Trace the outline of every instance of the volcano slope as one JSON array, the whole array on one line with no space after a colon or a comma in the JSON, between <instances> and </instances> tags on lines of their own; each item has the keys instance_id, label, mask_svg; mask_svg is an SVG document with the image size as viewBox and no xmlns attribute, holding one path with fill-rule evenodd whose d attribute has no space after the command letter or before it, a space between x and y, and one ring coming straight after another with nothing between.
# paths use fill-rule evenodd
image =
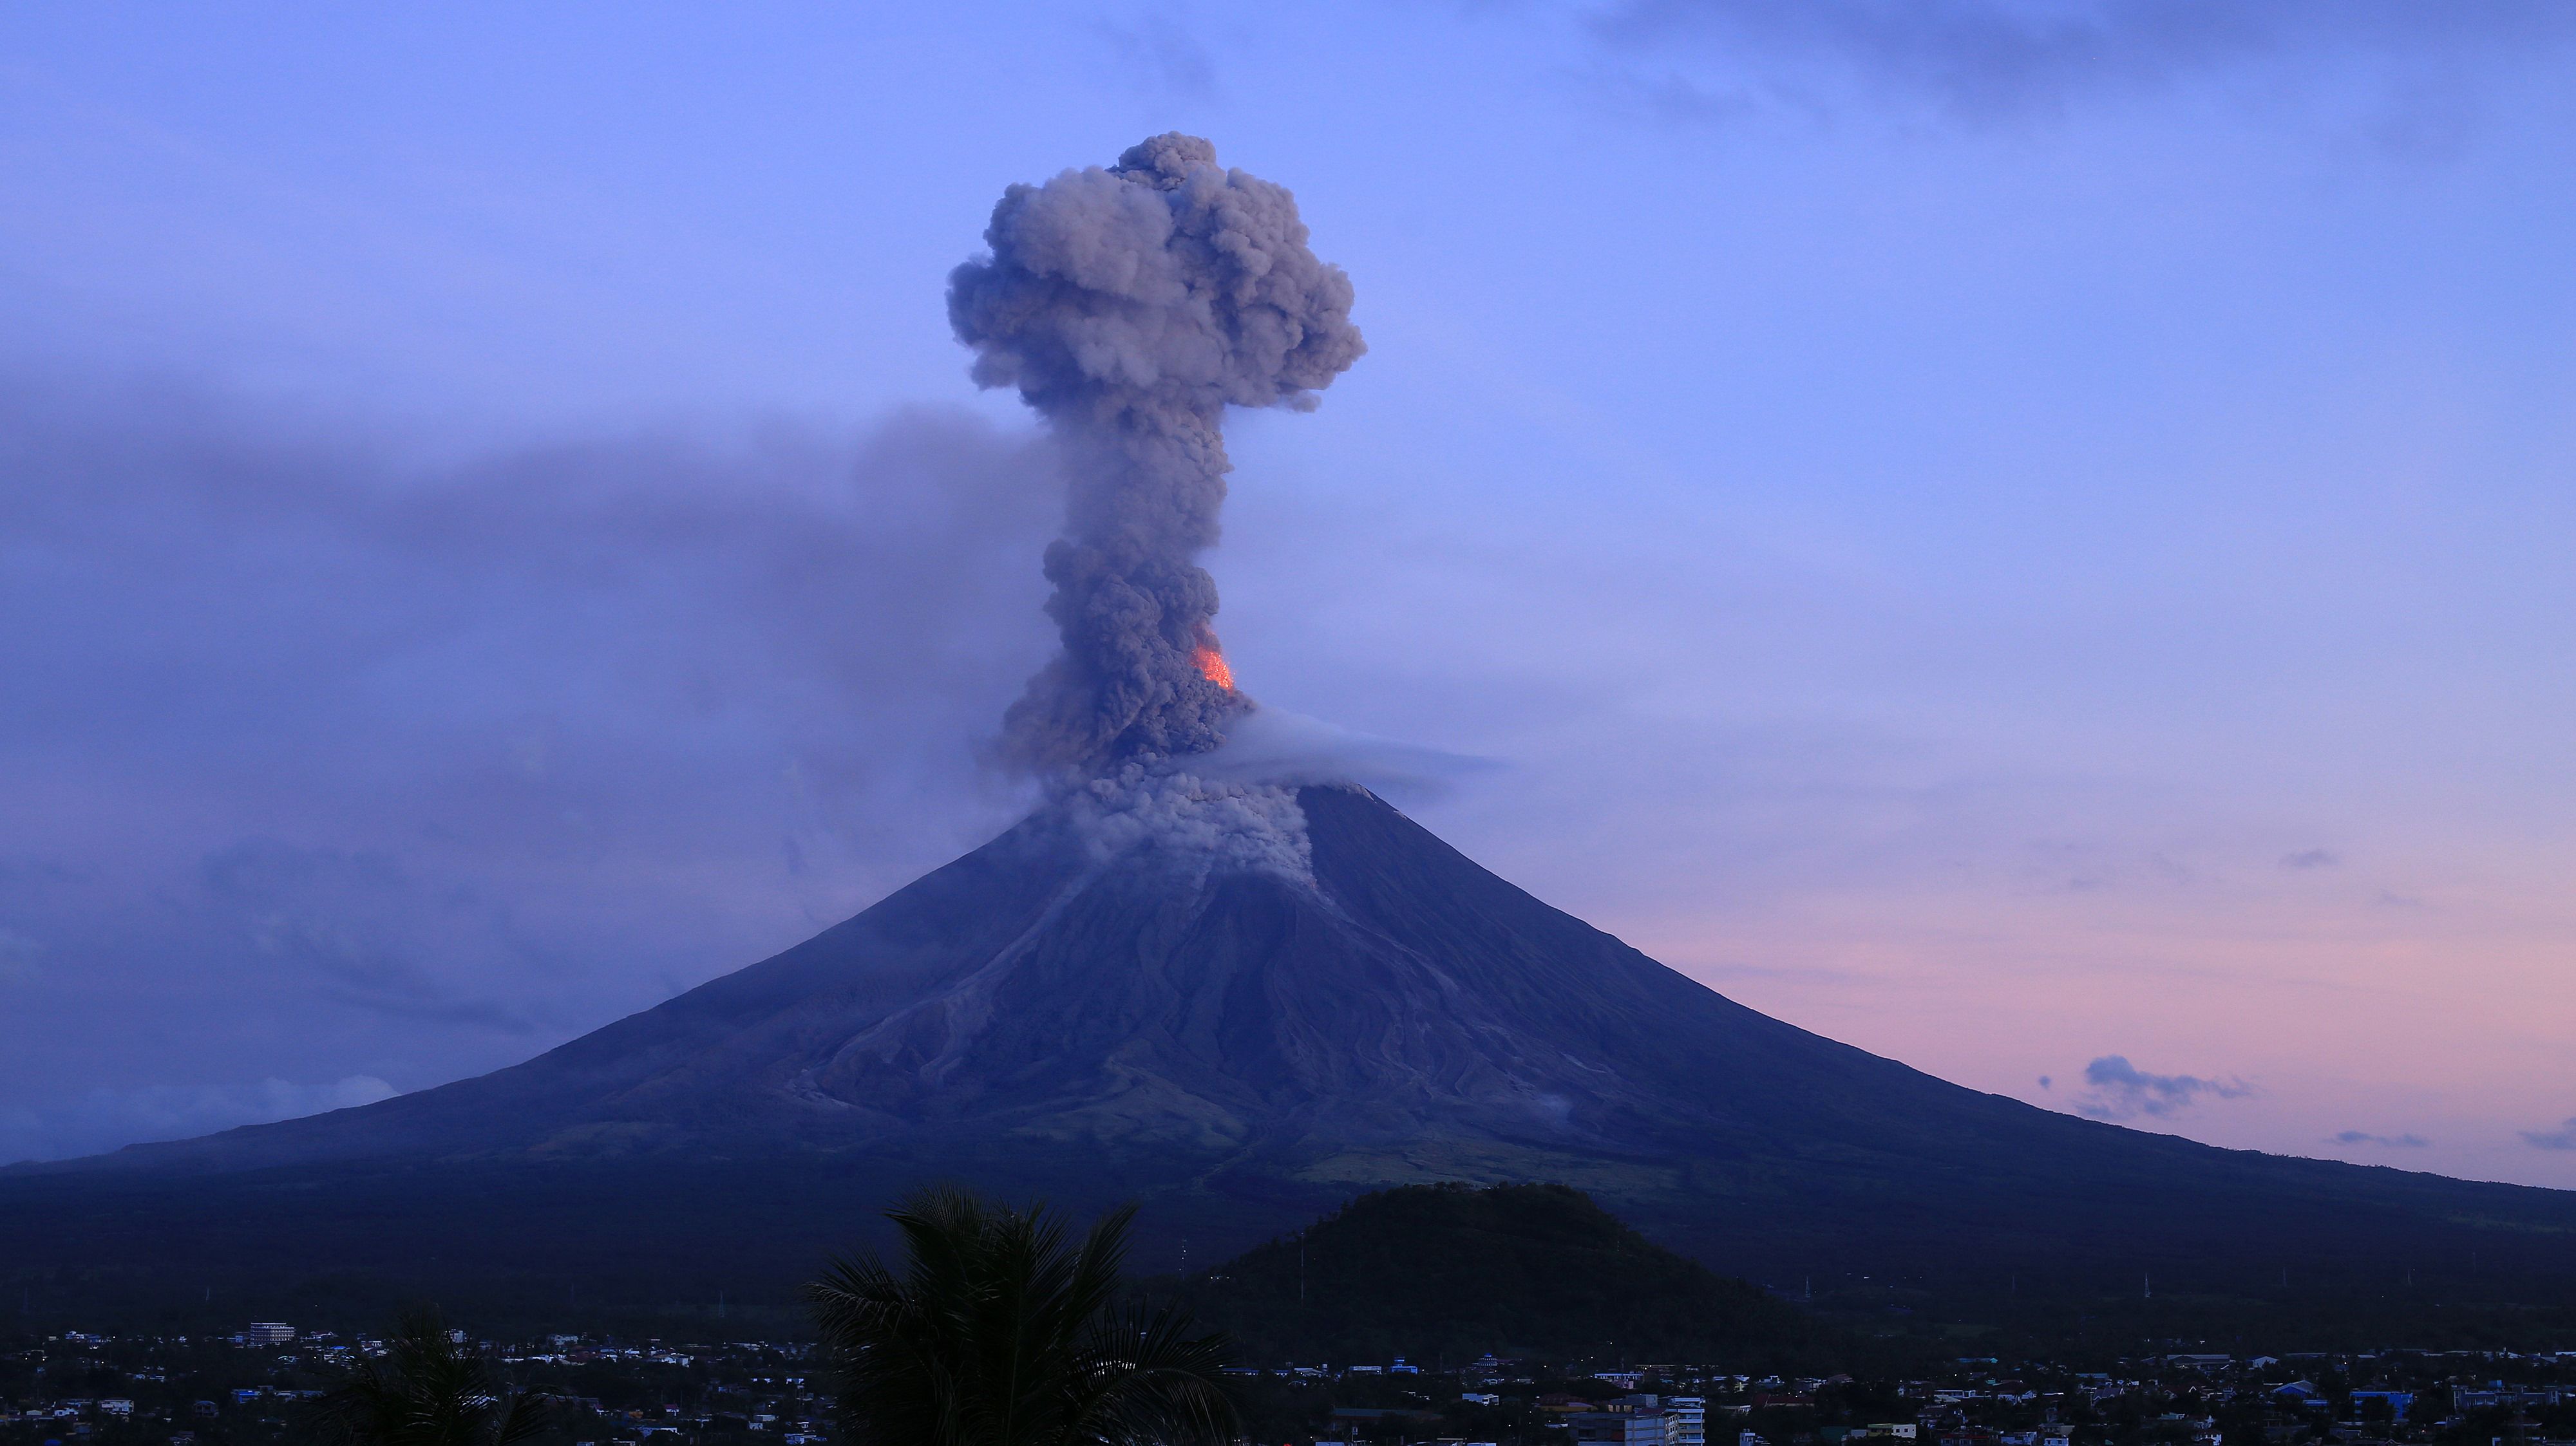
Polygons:
<instances>
[{"instance_id":1,"label":"volcano slope","mask_svg":"<svg viewBox=\"0 0 2576 1446\"><path fill-rule=\"evenodd\" d=\"M2144 1271L2165 1291L2249 1289L2289 1270L2303 1281L2372 1281L2469 1267L2557 1297L2576 1276L2576 1194L2233 1151L2065 1116L1959 1087L1747 1010L1491 875L1365 790L1298 789L1313 877L1126 858L1103 866L1055 813L1044 813L808 942L502 1071L355 1110L0 1173L0 1280L141 1298L211 1280L349 1273L647 1299L784 1288L906 1185L939 1177L1085 1209L1126 1197L1145 1202L1143 1237L1212 1261L1376 1186L1431 1181L1555 1181L1580 1187L1666 1244L1755 1281L1891 1274L1936 1292L2135 1290Z\"/></svg>"}]
</instances>

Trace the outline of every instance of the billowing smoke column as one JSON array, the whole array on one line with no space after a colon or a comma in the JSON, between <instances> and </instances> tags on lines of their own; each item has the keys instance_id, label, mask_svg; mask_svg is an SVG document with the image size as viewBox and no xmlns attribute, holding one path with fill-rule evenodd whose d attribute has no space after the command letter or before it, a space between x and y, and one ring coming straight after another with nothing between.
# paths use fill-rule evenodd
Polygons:
<instances>
[{"instance_id":1,"label":"billowing smoke column","mask_svg":"<svg viewBox=\"0 0 2576 1446\"><path fill-rule=\"evenodd\" d=\"M1224 407L1282 405L1302 410L1363 352L1346 274L1314 256L1288 190L1217 163L1210 142L1171 132L1129 149L1111 169L1067 170L1041 186L1011 185L985 233L992 254L955 269L948 302L955 333L978 352L973 375L983 386L1012 386L1049 421L1071 473L1067 531L1044 559L1063 648L1006 714L1002 752L1010 763L1047 774L1097 774L1124 762L1206 752L1221 742L1227 720L1250 706L1232 687L1210 624L1218 606L1214 583L1195 558L1216 541L1229 464L1220 436Z\"/></svg>"}]
</instances>

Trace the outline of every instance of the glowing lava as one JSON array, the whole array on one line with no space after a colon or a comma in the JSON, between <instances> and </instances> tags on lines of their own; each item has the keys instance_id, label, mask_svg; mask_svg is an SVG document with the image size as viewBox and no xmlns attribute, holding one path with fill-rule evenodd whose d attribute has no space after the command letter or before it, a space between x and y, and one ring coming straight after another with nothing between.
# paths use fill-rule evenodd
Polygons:
<instances>
[{"instance_id":1,"label":"glowing lava","mask_svg":"<svg viewBox=\"0 0 2576 1446\"><path fill-rule=\"evenodd\" d=\"M1230 667L1212 640L1200 643L1194 653L1194 663L1200 673L1209 681L1229 691L1233 691L1235 686Z\"/></svg>"}]
</instances>

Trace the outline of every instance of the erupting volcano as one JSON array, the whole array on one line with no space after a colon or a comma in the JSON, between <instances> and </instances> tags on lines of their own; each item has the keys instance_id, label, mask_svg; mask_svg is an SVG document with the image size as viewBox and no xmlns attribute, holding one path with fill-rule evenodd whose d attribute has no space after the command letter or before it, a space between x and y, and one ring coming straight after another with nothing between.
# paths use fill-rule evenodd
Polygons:
<instances>
[{"instance_id":1,"label":"erupting volcano","mask_svg":"<svg viewBox=\"0 0 2576 1446\"><path fill-rule=\"evenodd\" d=\"M217 1272L376 1272L453 1291L474 1274L660 1306L668 1278L783 1287L901 1188L939 1177L1086 1206L1139 1197L1151 1235L1216 1258L1375 1184L1438 1180L1571 1182L1720 1268L1777 1278L1890 1271L1938 1292L2135 1290L2139 1271L2209 1290L2263 1289L2286 1266L2305 1277L2474 1257L2528 1280L2576 1280L2576 1196L2213 1148L2066 1116L1961 1088L1750 1011L1483 870L1370 792L1307 765L1254 777L1206 761L1249 710L1214 640L1215 587L1196 559L1217 538L1227 406L1306 406L1361 354L1348 278L1314 257L1287 191L1216 163L1208 142L1166 134L1098 167L1007 191L986 234L991 251L954 272L949 309L982 383L1015 387L1047 423L1070 491L1065 532L1044 557L1062 647L1005 716L998 756L1043 781L1043 803L1015 828L802 944L504 1070L354 1110L0 1174L0 1279L112 1263L118 1280L192 1299Z\"/></svg>"}]
</instances>

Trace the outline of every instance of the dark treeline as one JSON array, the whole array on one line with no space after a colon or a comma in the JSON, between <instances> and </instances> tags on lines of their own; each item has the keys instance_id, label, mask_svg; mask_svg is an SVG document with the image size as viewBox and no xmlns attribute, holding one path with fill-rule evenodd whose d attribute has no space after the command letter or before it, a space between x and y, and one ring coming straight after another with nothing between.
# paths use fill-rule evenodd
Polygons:
<instances>
[{"instance_id":1,"label":"dark treeline","mask_svg":"<svg viewBox=\"0 0 2576 1446\"><path fill-rule=\"evenodd\" d=\"M2144 1349L2243 1351L2576 1347L2576 1299L2502 1248L2410 1266L2394 1255L2273 1267L2181 1261L2123 1276L2047 1261L1963 1282L1956 1263L1879 1260L1744 1281L1663 1246L1574 1190L1558 1186L1410 1187L1372 1193L1205 1270L1148 1276L1147 1286L1184 1297L1255 1360L1464 1360L1488 1352L1592 1361L1691 1359L1792 1371L1819 1367L1872 1371L1918 1355L1999 1354L2012 1358L2105 1361ZM742 1254L705 1254L679 1239L636 1241L607 1269L547 1270L543 1242L578 1226L578 1202L533 1201L530 1230L512 1238L459 1226L427 1260L373 1270L355 1263L374 1215L338 1218L323 1258L302 1269L228 1251L219 1232L172 1244L173 1260L23 1266L0 1281L0 1328L36 1336L73 1329L190 1336L239 1330L246 1320L285 1320L342 1333L378 1329L406 1306L431 1299L500 1340L567 1332L621 1338L812 1340L813 1327L798 1290L833 1250L891 1247L896 1239L853 1179L817 1177L794 1208L742 1198ZM1137 1260L1171 1261L1178 1223L1139 1216Z\"/></svg>"}]
</instances>

